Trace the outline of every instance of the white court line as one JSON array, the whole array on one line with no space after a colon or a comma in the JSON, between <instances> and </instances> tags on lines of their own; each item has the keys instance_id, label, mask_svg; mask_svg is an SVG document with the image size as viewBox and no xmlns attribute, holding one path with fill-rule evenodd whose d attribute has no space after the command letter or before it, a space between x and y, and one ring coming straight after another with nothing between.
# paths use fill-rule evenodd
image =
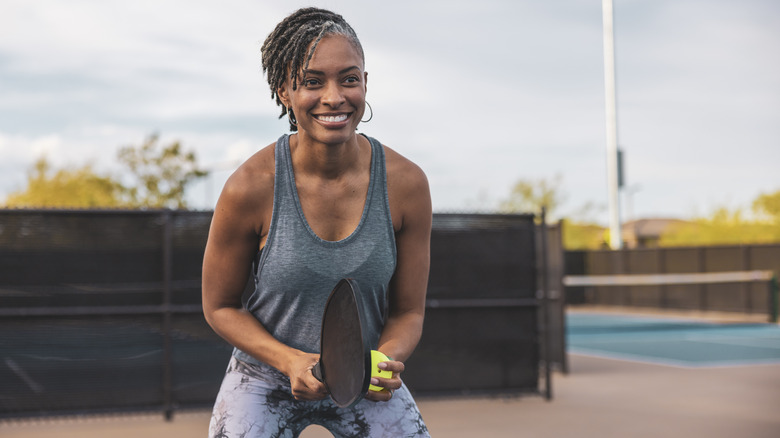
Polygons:
<instances>
[{"instance_id":1,"label":"white court line","mask_svg":"<svg viewBox=\"0 0 780 438\"><path fill-rule=\"evenodd\" d=\"M22 380L28 385L32 391L36 393L40 393L44 392L43 386L30 377L15 361L9 358L5 358L5 362L8 367Z\"/></svg>"},{"instance_id":2,"label":"white court line","mask_svg":"<svg viewBox=\"0 0 780 438\"><path fill-rule=\"evenodd\" d=\"M780 359L717 360L701 361L687 361L632 354L615 353L598 350L575 348L571 348L568 353L576 355L628 362L644 364L658 365L684 369L711 368L723 368L774 365L780 365Z\"/></svg>"},{"instance_id":3,"label":"white court line","mask_svg":"<svg viewBox=\"0 0 780 438\"><path fill-rule=\"evenodd\" d=\"M618 338L601 337L599 338L579 339L573 340L569 340L569 344L576 345L580 343L595 344L612 344L619 343L623 344L627 343L631 344L640 343L659 343L664 342L684 340L682 337L661 339L649 337L637 338L629 338L627 337L622 339Z\"/></svg>"},{"instance_id":4,"label":"white court line","mask_svg":"<svg viewBox=\"0 0 780 438\"><path fill-rule=\"evenodd\" d=\"M616 337L609 338L606 334L603 338L598 338L570 340L570 345L575 346L580 343L592 345L621 343L638 344L663 343L684 341L711 344L774 350L780 350L780 344L775 345L769 344L761 341L769 340L774 341L778 338L770 337L757 338L732 336L733 337L710 337L699 335L691 335L669 336L662 338L654 338L650 336L644 337L631 338L627 337L623 339Z\"/></svg>"},{"instance_id":5,"label":"white court line","mask_svg":"<svg viewBox=\"0 0 780 438\"><path fill-rule=\"evenodd\" d=\"M694 368L691 362L675 359L661 358L639 354L622 353L618 353L596 349L582 348L578 347L569 349L568 353L577 355L595 357L599 358L624 361L636 363L660 365L681 368Z\"/></svg>"},{"instance_id":6,"label":"white court line","mask_svg":"<svg viewBox=\"0 0 780 438\"><path fill-rule=\"evenodd\" d=\"M775 350L780 350L780 342L776 345L770 345L762 344L760 340L756 339L733 337L729 337L709 339L696 337L686 338L690 341L721 345L725 345L756 348ZM750 344L751 341L758 341L758 344L754 343ZM770 339L775 340L774 338L762 338L765 339Z\"/></svg>"},{"instance_id":7,"label":"white court line","mask_svg":"<svg viewBox=\"0 0 780 438\"><path fill-rule=\"evenodd\" d=\"M770 270L755 270L751 271L738 271L695 273L637 274L601 275L581 276L575 275L565 276L562 283L566 286L615 286L622 285L626 286L649 285L694 284L706 284L728 282L739 282L770 281L774 276L774 272Z\"/></svg>"}]
</instances>

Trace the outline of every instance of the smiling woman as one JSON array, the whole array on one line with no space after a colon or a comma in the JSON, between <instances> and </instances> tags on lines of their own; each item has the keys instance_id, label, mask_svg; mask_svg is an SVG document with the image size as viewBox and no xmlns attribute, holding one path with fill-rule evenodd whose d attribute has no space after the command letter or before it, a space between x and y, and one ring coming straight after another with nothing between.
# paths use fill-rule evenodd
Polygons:
<instances>
[{"instance_id":1,"label":"smiling woman","mask_svg":"<svg viewBox=\"0 0 780 438\"><path fill-rule=\"evenodd\" d=\"M299 74L310 72L309 64L322 39L329 35L336 35L344 37L352 46L360 58L359 69L364 69L364 54L362 46L354 30L341 16L324 10L313 8L308 8L300 10L284 19L267 38L261 49L262 55L263 69L266 74L271 91L271 95L282 108L280 118L289 114L287 105L281 100L278 92L286 83L290 84L293 90L297 90L299 79ZM292 116L290 126L291 131L296 131L297 127Z\"/></svg>"},{"instance_id":2,"label":"smiling woman","mask_svg":"<svg viewBox=\"0 0 780 438\"><path fill-rule=\"evenodd\" d=\"M300 86L291 80L285 82L277 91L278 98L286 109L292 127L302 127L299 131L300 137L328 144L345 142L353 136L366 106L365 100L367 73L363 71L363 61L361 55L347 39L340 35L331 35L323 38L304 69Z\"/></svg>"},{"instance_id":3,"label":"smiling woman","mask_svg":"<svg viewBox=\"0 0 780 438\"><path fill-rule=\"evenodd\" d=\"M209 431L211 437L297 436L310 424L322 425L337 436L429 436L413 397L400 378L407 360L419 341L423 323L430 254L431 203L427 178L419 167L379 141L355 132L366 108L367 77L362 47L355 33L339 14L309 7L297 11L279 23L262 47L263 64L272 94L294 132L255 153L229 178L217 203L204 256L202 289L204 315L214 330L236 348L215 404ZM392 377L371 379L378 391L369 390L354 407L338 408L328 397L328 389L311 372L319 359L320 323L330 290L343 278L353 278L362 290L364 334L370 347L392 358L378 365ZM242 298L248 276L253 277L254 291L245 303Z\"/></svg>"}]
</instances>

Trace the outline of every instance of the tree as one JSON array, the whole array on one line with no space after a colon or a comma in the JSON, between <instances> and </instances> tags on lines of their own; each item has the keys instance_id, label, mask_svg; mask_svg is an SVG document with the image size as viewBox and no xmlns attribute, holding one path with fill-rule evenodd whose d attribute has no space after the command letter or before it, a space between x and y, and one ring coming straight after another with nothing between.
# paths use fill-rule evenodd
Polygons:
<instances>
[{"instance_id":1,"label":"tree","mask_svg":"<svg viewBox=\"0 0 780 438\"><path fill-rule=\"evenodd\" d=\"M762 193L755 199L752 205L753 212L760 218L766 218L767 220L776 224L780 224L780 190L775 192L766 194Z\"/></svg>"},{"instance_id":2,"label":"tree","mask_svg":"<svg viewBox=\"0 0 780 438\"><path fill-rule=\"evenodd\" d=\"M42 208L47 207L66 208L126 207L130 205L123 199L125 188L111 176L97 174L89 164L73 169L61 169L54 172L47 158L43 156L36 161L28 171L27 182L27 189L11 193L6 200L6 206L11 207Z\"/></svg>"},{"instance_id":3,"label":"tree","mask_svg":"<svg viewBox=\"0 0 780 438\"><path fill-rule=\"evenodd\" d=\"M564 196L561 191L562 175L556 175L551 181L544 178L536 180L530 180L522 179L517 181L511 189L509 197L500 203L499 208L500 212L516 213L520 212L527 213L539 213L542 207L545 207L547 218L552 217L554 213L560 206L564 200Z\"/></svg>"},{"instance_id":4,"label":"tree","mask_svg":"<svg viewBox=\"0 0 780 438\"><path fill-rule=\"evenodd\" d=\"M543 178L535 180L522 179L517 181L511 189L509 197L499 204L499 211L510 213L531 213L538 214L544 206L548 222L554 221L557 213L566 197L561 188L563 179L561 175L556 175L553 179L547 179ZM598 249L604 247L604 227L595 223L589 217L600 208L591 202L585 204L568 216L563 224L563 245L566 250Z\"/></svg>"},{"instance_id":5,"label":"tree","mask_svg":"<svg viewBox=\"0 0 780 438\"><path fill-rule=\"evenodd\" d=\"M719 207L709 217L701 218L672 227L661 235L659 245L668 247L673 246L729 245L748 244L755 244L780 242L780 227L772 223L751 221L746 219L740 209L731 209L724 207Z\"/></svg>"},{"instance_id":6,"label":"tree","mask_svg":"<svg viewBox=\"0 0 780 438\"><path fill-rule=\"evenodd\" d=\"M605 227L597 224L587 223L581 223L564 219L563 222L563 233L562 237L563 245L565 250L593 250L605 248L607 245L605 237Z\"/></svg>"},{"instance_id":7,"label":"tree","mask_svg":"<svg viewBox=\"0 0 780 438\"><path fill-rule=\"evenodd\" d=\"M186 202L184 198L186 187L194 181L208 175L207 171L198 167L195 153L191 151L184 151L178 140L158 151L159 135L153 134L146 139L140 147L126 146L120 149L118 153L118 158L128 169L134 182L128 187L127 192L132 204L138 207L165 208L186 208Z\"/></svg>"},{"instance_id":8,"label":"tree","mask_svg":"<svg viewBox=\"0 0 780 438\"><path fill-rule=\"evenodd\" d=\"M207 175L206 171L198 167L195 152L184 151L179 142L174 142L158 151L158 135L150 135L140 147L128 146L119 149L118 159L128 169L130 184L123 184L119 176L97 174L89 163L79 168L54 170L46 157L39 158L28 171L27 188L11 194L6 201L6 206L14 207L65 208L186 208L185 191L190 183Z\"/></svg>"}]
</instances>

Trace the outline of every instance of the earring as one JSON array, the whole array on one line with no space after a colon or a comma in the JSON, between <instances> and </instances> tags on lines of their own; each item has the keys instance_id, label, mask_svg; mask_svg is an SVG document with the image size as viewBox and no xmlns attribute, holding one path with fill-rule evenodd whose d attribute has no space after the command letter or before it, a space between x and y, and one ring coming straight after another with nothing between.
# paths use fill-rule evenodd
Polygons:
<instances>
[{"instance_id":1,"label":"earring","mask_svg":"<svg viewBox=\"0 0 780 438\"><path fill-rule=\"evenodd\" d=\"M362 123L366 123L370 121L373 117L373 112L372 108L368 102L366 101L365 103L368 107L370 111L370 116L368 120L361 120Z\"/></svg>"},{"instance_id":2,"label":"earring","mask_svg":"<svg viewBox=\"0 0 780 438\"><path fill-rule=\"evenodd\" d=\"M291 109L291 108L288 107L287 110L287 114L289 123L294 126L297 126L297 121Z\"/></svg>"}]
</instances>

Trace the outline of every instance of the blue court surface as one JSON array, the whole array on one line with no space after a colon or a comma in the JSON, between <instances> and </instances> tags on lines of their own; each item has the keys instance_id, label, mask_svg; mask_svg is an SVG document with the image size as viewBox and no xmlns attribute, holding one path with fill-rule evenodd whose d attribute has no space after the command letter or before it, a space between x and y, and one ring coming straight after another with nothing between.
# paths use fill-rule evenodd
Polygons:
<instances>
[{"instance_id":1,"label":"blue court surface","mask_svg":"<svg viewBox=\"0 0 780 438\"><path fill-rule=\"evenodd\" d=\"M776 324L746 323L719 323L690 319L628 315L622 314L568 312L567 317L567 349L569 353L682 367L717 367L771 364L780 364L780 327Z\"/></svg>"}]
</instances>

